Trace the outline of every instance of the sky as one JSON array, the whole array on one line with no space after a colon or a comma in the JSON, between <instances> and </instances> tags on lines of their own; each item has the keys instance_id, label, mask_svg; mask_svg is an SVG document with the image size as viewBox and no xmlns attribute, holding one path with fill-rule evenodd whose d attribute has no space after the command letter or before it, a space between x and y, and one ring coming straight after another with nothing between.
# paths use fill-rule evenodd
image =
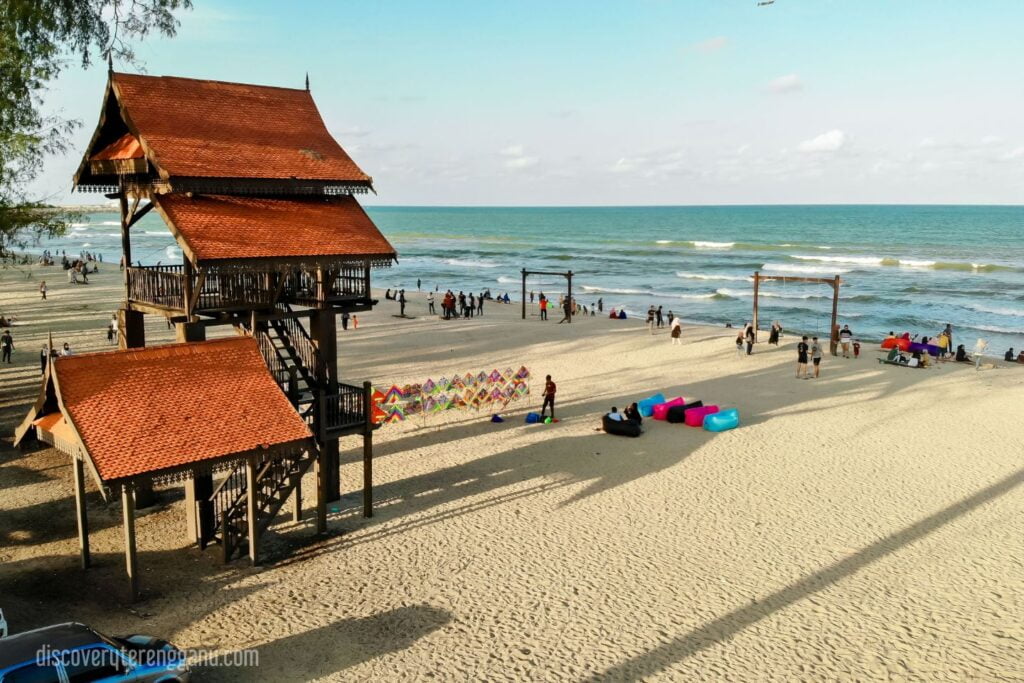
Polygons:
<instances>
[{"instance_id":1,"label":"sky","mask_svg":"<svg viewBox=\"0 0 1024 683\"><path fill-rule=\"evenodd\" d=\"M299 87L308 71L312 93L331 132L374 181L376 192L365 203L388 205L644 205L902 203L1024 204L1024 3L1019 0L782 0L760 7L755 0L581 0L310 1L195 0L174 39L152 38L137 46L138 65L114 64L117 70ZM38 195L57 203L95 203L96 196L70 192L71 178L96 123L106 78L105 63L83 71L73 60L45 97L47 109L82 122L69 155L51 159L35 187Z\"/></svg>"}]
</instances>

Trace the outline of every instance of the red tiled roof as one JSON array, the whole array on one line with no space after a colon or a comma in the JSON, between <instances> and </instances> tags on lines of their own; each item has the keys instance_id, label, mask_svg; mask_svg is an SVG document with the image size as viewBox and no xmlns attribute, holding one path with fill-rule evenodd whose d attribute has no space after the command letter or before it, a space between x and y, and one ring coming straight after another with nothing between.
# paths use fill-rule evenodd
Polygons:
<instances>
[{"instance_id":1,"label":"red tiled roof","mask_svg":"<svg viewBox=\"0 0 1024 683\"><path fill-rule=\"evenodd\" d=\"M101 479L108 481L170 469L268 446L310 438L310 431L269 374L255 340L246 336L195 343L166 345L133 350L85 354L56 358L54 364L58 392L65 411L81 437Z\"/></svg>"},{"instance_id":2,"label":"red tiled roof","mask_svg":"<svg viewBox=\"0 0 1024 683\"><path fill-rule=\"evenodd\" d=\"M173 77L159 77L116 73L112 75L113 88L129 121L153 155L158 166L172 177L266 178L335 181L368 184L372 181L353 161L329 133L309 91Z\"/></svg>"},{"instance_id":3,"label":"red tiled roof","mask_svg":"<svg viewBox=\"0 0 1024 683\"><path fill-rule=\"evenodd\" d=\"M229 259L333 256L374 257L393 257L396 251L373 223L353 196L347 195L325 198L272 199L228 196L167 194L154 196L157 206L197 260L202 261Z\"/></svg>"},{"instance_id":4,"label":"red tiled roof","mask_svg":"<svg viewBox=\"0 0 1024 683\"><path fill-rule=\"evenodd\" d=\"M132 134L128 133L123 136L100 151L90 157L90 160L95 161L139 159L144 157L144 152L138 140Z\"/></svg>"}]
</instances>

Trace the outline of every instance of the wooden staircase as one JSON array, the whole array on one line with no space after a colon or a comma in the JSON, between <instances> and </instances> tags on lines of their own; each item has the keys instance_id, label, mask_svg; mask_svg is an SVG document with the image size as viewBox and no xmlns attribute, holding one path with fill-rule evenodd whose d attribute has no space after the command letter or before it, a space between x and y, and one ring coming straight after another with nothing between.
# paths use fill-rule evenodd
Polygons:
<instances>
[{"instance_id":1,"label":"wooden staircase","mask_svg":"<svg viewBox=\"0 0 1024 683\"><path fill-rule=\"evenodd\" d=\"M200 547L204 549L213 542L220 545L225 563L249 553L249 518L247 463L238 463L217 487L208 499L200 502L200 515L208 522L202 525L204 535L200 540ZM316 459L316 451L303 449L289 454L271 456L258 463L255 469L255 487L256 535L262 535L275 518L283 505L299 485L301 479Z\"/></svg>"}]
</instances>

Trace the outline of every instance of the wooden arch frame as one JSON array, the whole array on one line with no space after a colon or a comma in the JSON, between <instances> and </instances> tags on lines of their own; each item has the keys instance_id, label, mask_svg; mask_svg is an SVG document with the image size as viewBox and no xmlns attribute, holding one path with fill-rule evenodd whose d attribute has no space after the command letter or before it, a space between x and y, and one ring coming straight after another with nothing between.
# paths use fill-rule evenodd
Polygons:
<instances>
[{"instance_id":1,"label":"wooden arch frame","mask_svg":"<svg viewBox=\"0 0 1024 683\"><path fill-rule=\"evenodd\" d=\"M839 332L837 323L838 311L839 290L841 283L841 279L838 274L833 278L817 278L761 275L758 270L753 273L753 325L756 342L758 328L758 307L759 287L760 281L775 281L780 280L784 282L789 281L830 285L833 289L833 295L830 332L830 354L836 357L839 338Z\"/></svg>"}]
</instances>

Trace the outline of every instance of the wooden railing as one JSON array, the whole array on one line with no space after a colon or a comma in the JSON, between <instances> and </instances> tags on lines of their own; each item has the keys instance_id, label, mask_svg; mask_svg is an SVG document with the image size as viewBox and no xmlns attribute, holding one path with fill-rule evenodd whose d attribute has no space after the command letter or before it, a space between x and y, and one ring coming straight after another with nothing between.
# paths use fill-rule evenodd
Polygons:
<instances>
[{"instance_id":1,"label":"wooden railing","mask_svg":"<svg viewBox=\"0 0 1024 683\"><path fill-rule=\"evenodd\" d=\"M193 293L196 312L270 308L279 303L296 303L304 305L369 300L369 269L361 266L341 267L320 300L317 273L296 270L287 272L207 271L205 276L193 272L188 290ZM182 311L186 309L185 292L185 274L183 265L128 267L128 298L132 301ZM200 287L198 294L194 293Z\"/></svg>"},{"instance_id":2,"label":"wooden railing","mask_svg":"<svg viewBox=\"0 0 1024 683\"><path fill-rule=\"evenodd\" d=\"M288 343L303 366L307 371L314 382L321 383L326 380L327 370L327 364L319 350L314 344L312 339L299 319L295 318L274 319L269 323L274 327L280 338Z\"/></svg>"},{"instance_id":3,"label":"wooden railing","mask_svg":"<svg viewBox=\"0 0 1024 683\"><path fill-rule=\"evenodd\" d=\"M339 393L321 395L321 417L325 431L330 431L366 425L366 415L367 405L365 388L342 383L338 385Z\"/></svg>"},{"instance_id":4,"label":"wooden railing","mask_svg":"<svg viewBox=\"0 0 1024 683\"><path fill-rule=\"evenodd\" d=\"M184 310L184 290L185 276L181 265L165 266L129 267L127 273L128 298L132 301L146 303L170 309Z\"/></svg>"}]
</instances>

